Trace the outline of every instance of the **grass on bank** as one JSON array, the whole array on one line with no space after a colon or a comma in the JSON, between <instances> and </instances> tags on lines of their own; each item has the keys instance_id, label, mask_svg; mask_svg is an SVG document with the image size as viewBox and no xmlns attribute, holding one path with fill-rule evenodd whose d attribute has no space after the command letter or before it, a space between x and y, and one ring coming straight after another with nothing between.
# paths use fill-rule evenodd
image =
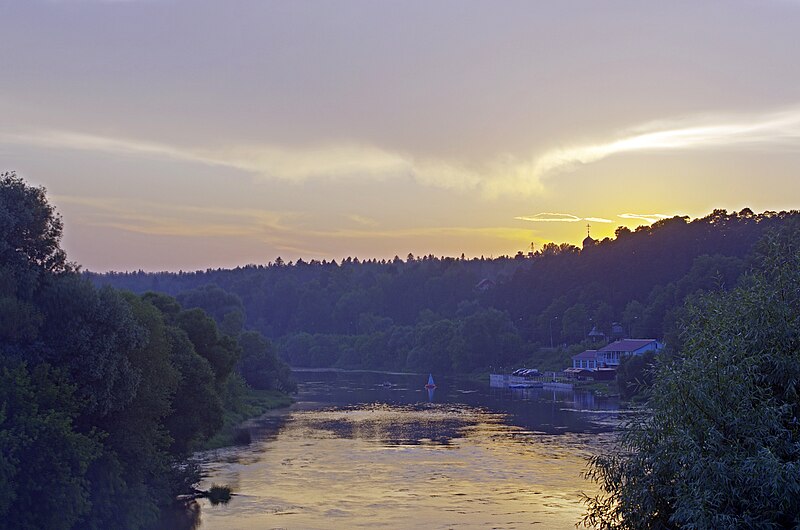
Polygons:
<instances>
[{"instance_id":1,"label":"grass on bank","mask_svg":"<svg viewBox=\"0 0 800 530\"><path fill-rule=\"evenodd\" d=\"M295 402L291 396L276 390L257 390L248 388L238 397L235 409L227 408L224 413L224 423L222 428L218 433L203 444L200 450L216 449L229 446L249 443L249 431L239 427L242 423L249 419L255 418L270 410L288 406Z\"/></svg>"}]
</instances>

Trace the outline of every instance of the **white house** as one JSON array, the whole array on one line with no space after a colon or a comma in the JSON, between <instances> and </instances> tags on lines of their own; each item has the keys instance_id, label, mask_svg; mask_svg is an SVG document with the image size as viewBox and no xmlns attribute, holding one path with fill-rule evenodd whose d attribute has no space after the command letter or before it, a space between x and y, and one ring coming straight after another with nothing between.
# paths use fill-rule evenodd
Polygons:
<instances>
[{"instance_id":1,"label":"white house","mask_svg":"<svg viewBox=\"0 0 800 530\"><path fill-rule=\"evenodd\" d=\"M599 367L597 359L598 350L587 350L576 355L572 356L573 364L573 369L586 370L594 371Z\"/></svg>"},{"instance_id":2,"label":"white house","mask_svg":"<svg viewBox=\"0 0 800 530\"><path fill-rule=\"evenodd\" d=\"M587 350L572 357L573 365L570 371L581 370L588 370L593 371L602 368L615 368L620 365L620 360L624 357L632 355L641 355L650 351L659 351L664 346L654 339L622 339L609 344L597 350Z\"/></svg>"}]
</instances>

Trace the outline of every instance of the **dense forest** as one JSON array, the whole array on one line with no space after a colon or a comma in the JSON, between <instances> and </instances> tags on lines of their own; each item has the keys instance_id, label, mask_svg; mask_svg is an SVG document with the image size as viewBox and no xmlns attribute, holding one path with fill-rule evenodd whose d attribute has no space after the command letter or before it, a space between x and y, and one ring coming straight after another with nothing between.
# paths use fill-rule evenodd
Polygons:
<instances>
[{"instance_id":1,"label":"dense forest","mask_svg":"<svg viewBox=\"0 0 800 530\"><path fill-rule=\"evenodd\" d=\"M0 174L0 527L18 529L67 529L152 528L180 494L197 494L198 469L188 457L221 430L227 417L235 418L254 405L255 388L273 396L293 389L286 366L278 360L269 342L255 331L247 331L228 320L222 328L201 309L182 307L174 297L157 293L138 295L108 287L96 288L67 258L60 246L62 222L47 200L43 189L29 186L13 173Z\"/></svg>"},{"instance_id":2,"label":"dense forest","mask_svg":"<svg viewBox=\"0 0 800 530\"><path fill-rule=\"evenodd\" d=\"M620 226L612 239L586 240L582 248L567 244L548 243L535 252L491 259L412 256L390 260L299 261L286 263L280 257L268 264L192 272L85 274L98 286L109 285L139 293L154 291L174 295L186 307L200 307L212 315L221 326L241 326L258 331L274 341L281 357L294 366L473 372L525 363L547 369L565 368L571 354L592 344L587 335L593 328L610 338L613 334L644 338L670 339L684 299L695 292L731 289L748 266L752 249L765 233L800 218L799 211L754 213L745 208L737 213L717 210L702 218L674 217L632 230Z\"/></svg>"}]
</instances>

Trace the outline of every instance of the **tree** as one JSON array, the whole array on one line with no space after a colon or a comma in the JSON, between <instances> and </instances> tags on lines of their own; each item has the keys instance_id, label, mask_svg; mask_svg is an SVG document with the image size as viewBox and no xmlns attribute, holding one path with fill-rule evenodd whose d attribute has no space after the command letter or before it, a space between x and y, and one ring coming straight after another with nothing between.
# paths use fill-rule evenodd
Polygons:
<instances>
[{"instance_id":1,"label":"tree","mask_svg":"<svg viewBox=\"0 0 800 530\"><path fill-rule=\"evenodd\" d=\"M773 234L760 246L756 269L734 290L701 295L687 301L683 348L676 359L660 361L649 403L652 413L627 425L621 437L621 450L593 458L588 475L601 485L602 494L587 499L588 511L584 523L608 529L703 528L794 528L800 525L800 361L800 249L797 244L800 229Z\"/></svg>"},{"instance_id":2,"label":"tree","mask_svg":"<svg viewBox=\"0 0 800 530\"><path fill-rule=\"evenodd\" d=\"M239 369L247 384L257 389L271 389L283 391L292 391L297 389L290 379L290 368L277 358L273 345L258 332L247 331L242 333L239 339L239 344L242 352Z\"/></svg>"},{"instance_id":3,"label":"tree","mask_svg":"<svg viewBox=\"0 0 800 530\"><path fill-rule=\"evenodd\" d=\"M630 300L627 304L623 313L622 320L627 336L635 338L643 338L643 330L645 306L637 300Z\"/></svg>"},{"instance_id":4,"label":"tree","mask_svg":"<svg viewBox=\"0 0 800 530\"><path fill-rule=\"evenodd\" d=\"M83 525L87 528L138 528L152 526L158 519L160 507L167 503L174 493L168 481L173 460L168 453L172 440L163 422L172 411L172 401L181 377L170 357L170 346L162 313L153 305L130 293L124 293L124 298L138 324L146 331L147 340L143 345L128 352L127 359L141 377L142 384L138 385L134 398L122 409L95 422L94 427L106 433L102 457L93 463L89 471L92 482L92 510Z\"/></svg>"},{"instance_id":5,"label":"tree","mask_svg":"<svg viewBox=\"0 0 800 530\"><path fill-rule=\"evenodd\" d=\"M47 201L42 188L30 187L13 174L0 174L0 528L38 529L43 528L63 529L150 528L157 522L160 510L200 479L187 472L186 454L217 431L224 421L220 394L240 353L234 338L219 333L213 320L199 308L184 312L174 298L152 293L140 297L105 286L97 288L70 263L59 246L62 222Z\"/></svg>"},{"instance_id":6,"label":"tree","mask_svg":"<svg viewBox=\"0 0 800 530\"><path fill-rule=\"evenodd\" d=\"M146 343L146 334L134 319L129 305L119 292L109 287L97 290L86 280L76 275L65 275L53 279L36 302L45 319L40 336L42 347L31 349L25 357L31 361L43 360L68 371L77 388L78 394L86 400L84 418L90 423L112 412L120 410L133 399L141 380L141 373L131 365L128 353Z\"/></svg>"},{"instance_id":7,"label":"tree","mask_svg":"<svg viewBox=\"0 0 800 530\"><path fill-rule=\"evenodd\" d=\"M176 322L186 333L196 352L209 362L218 382L222 382L230 373L239 358L238 346L232 338L226 335L220 335L216 323L202 309L196 308L180 312L176 318Z\"/></svg>"},{"instance_id":8,"label":"tree","mask_svg":"<svg viewBox=\"0 0 800 530\"><path fill-rule=\"evenodd\" d=\"M176 298L179 304L185 309L199 308L203 310L216 321L223 333L234 336L240 333L244 324L244 307L239 296L228 292L212 284L180 293Z\"/></svg>"},{"instance_id":9,"label":"tree","mask_svg":"<svg viewBox=\"0 0 800 530\"><path fill-rule=\"evenodd\" d=\"M63 225L60 217L46 200L45 189L41 187L31 187L13 172L0 173L0 261L7 263L15 263L18 268L30 265L39 270L50 272L64 272L74 268L66 261L66 255L59 245L62 233Z\"/></svg>"},{"instance_id":10,"label":"tree","mask_svg":"<svg viewBox=\"0 0 800 530\"><path fill-rule=\"evenodd\" d=\"M73 429L73 420L79 408L79 401L74 394L74 388L52 367L42 364L31 371L25 364L0 367L0 522L3 527L23 530L72 528L90 509L89 482L86 475L89 466L100 454L100 445L96 436L79 434Z\"/></svg>"},{"instance_id":11,"label":"tree","mask_svg":"<svg viewBox=\"0 0 800 530\"><path fill-rule=\"evenodd\" d=\"M591 328L589 314L584 304L575 304L565 311L562 318L562 330L564 338L573 342L579 342L585 339Z\"/></svg>"},{"instance_id":12,"label":"tree","mask_svg":"<svg viewBox=\"0 0 800 530\"><path fill-rule=\"evenodd\" d=\"M165 421L172 440L171 452L181 455L186 454L199 442L210 437L220 429L223 423L223 410L221 400L216 388L214 373L208 361L196 353L193 345L183 330L170 326L167 330L167 335L170 345L172 362L180 374L180 381L172 403L173 412Z\"/></svg>"},{"instance_id":13,"label":"tree","mask_svg":"<svg viewBox=\"0 0 800 530\"><path fill-rule=\"evenodd\" d=\"M641 394L647 390L652 386L654 371L654 364L655 356L654 352L647 352L642 355L633 355L623 357L617 370L616 379L617 386L622 397L628 399Z\"/></svg>"}]
</instances>

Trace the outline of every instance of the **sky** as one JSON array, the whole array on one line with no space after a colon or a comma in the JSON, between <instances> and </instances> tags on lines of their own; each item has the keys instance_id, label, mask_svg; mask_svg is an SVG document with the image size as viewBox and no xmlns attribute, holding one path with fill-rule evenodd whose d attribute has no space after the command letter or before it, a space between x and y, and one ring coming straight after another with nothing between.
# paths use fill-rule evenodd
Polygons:
<instances>
[{"instance_id":1,"label":"sky","mask_svg":"<svg viewBox=\"0 0 800 530\"><path fill-rule=\"evenodd\" d=\"M70 258L90 270L192 270L302 259L391 258L396 255L498 256L536 248L549 241L580 244L590 223L594 239L612 236L618 226L634 227L676 215L702 217L714 209L789 210L800 206L800 0L670 1L453 1L81 0L0 0L0 171L14 170L32 184L45 186L65 225L63 245Z\"/></svg>"}]
</instances>

